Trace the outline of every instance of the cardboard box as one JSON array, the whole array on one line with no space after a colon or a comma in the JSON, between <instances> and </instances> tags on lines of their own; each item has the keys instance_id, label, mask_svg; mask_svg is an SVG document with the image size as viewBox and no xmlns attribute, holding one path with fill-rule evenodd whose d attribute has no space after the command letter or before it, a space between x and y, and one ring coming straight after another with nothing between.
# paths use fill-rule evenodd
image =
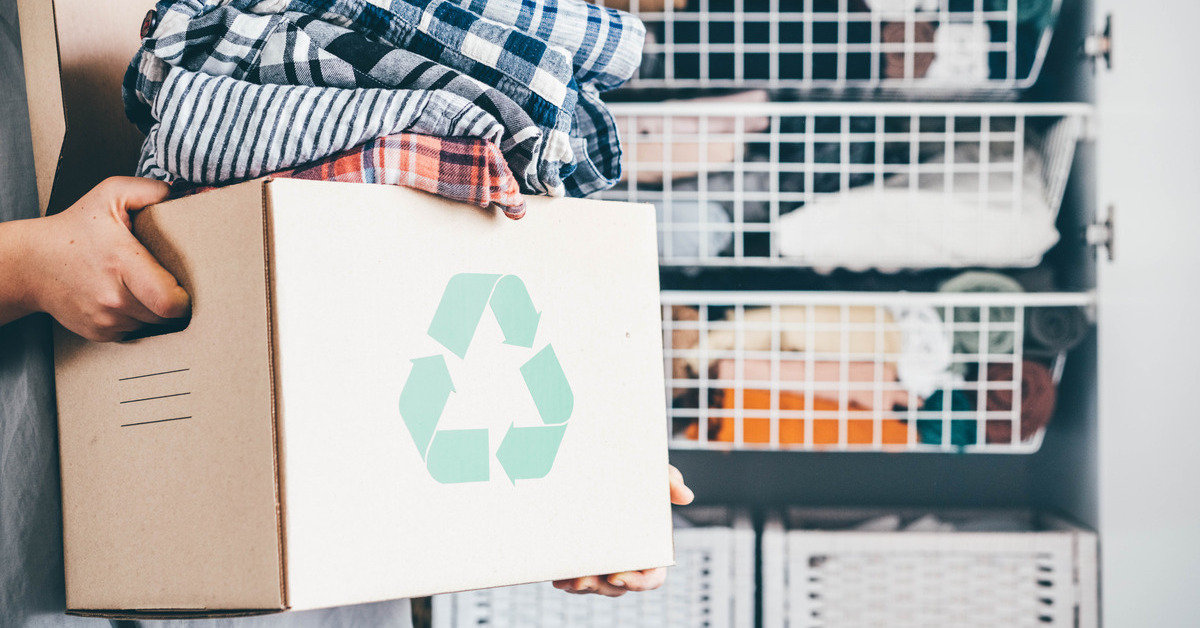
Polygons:
<instances>
[{"instance_id":1,"label":"cardboard box","mask_svg":"<svg viewBox=\"0 0 1200 628\"><path fill-rule=\"evenodd\" d=\"M114 616L210 616L316 608L667 565L672 561L655 223L651 206L533 197L522 221L402 188L287 180L258 180L148 208L135 221L135 233L193 296L193 316L185 330L116 344L91 344L61 329L55 339L68 608L72 613ZM87 65L125 63L124 45L71 47L62 43L70 24L105 24L122 14L121 29L135 30L149 2L54 1L20 3L32 111L42 206L74 201L66 155L74 145L93 176L107 167L86 157L125 151L72 140L74 101L65 77ZM58 35L63 89L39 91L56 65L34 41ZM96 126L84 135L115 137L127 132ZM115 82L103 86L104 99L119 92Z\"/></svg>"}]
</instances>

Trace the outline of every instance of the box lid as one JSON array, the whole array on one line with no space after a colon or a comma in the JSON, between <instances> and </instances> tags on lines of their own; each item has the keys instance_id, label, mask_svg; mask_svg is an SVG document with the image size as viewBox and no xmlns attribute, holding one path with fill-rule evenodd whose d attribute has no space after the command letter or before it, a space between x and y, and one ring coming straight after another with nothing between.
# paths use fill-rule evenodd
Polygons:
<instances>
[{"instance_id":1,"label":"box lid","mask_svg":"<svg viewBox=\"0 0 1200 628\"><path fill-rule=\"evenodd\" d=\"M17 0L40 211L44 214L63 210L107 176L132 174L142 138L139 130L125 119L121 95L123 73L139 44L140 24L146 12L154 7L153 0Z\"/></svg>"}]
</instances>

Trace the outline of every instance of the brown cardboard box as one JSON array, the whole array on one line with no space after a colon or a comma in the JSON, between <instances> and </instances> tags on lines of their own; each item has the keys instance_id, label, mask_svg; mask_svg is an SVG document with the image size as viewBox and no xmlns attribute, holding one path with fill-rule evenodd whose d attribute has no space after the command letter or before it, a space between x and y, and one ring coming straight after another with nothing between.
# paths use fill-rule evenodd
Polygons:
<instances>
[{"instance_id":1,"label":"brown cardboard box","mask_svg":"<svg viewBox=\"0 0 1200 628\"><path fill-rule=\"evenodd\" d=\"M143 210L134 224L138 236L193 296L193 316L185 330L116 344L92 344L60 329L55 341L68 608L73 613L115 616L210 616L316 608L667 565L672 562L654 213L649 206L533 197L522 221L398 187L261 179ZM119 78L148 2L31 1L20 3L42 205L66 207L123 154L131 168L137 140L116 117L95 128L75 128L75 112L119 95ZM75 91L66 78L86 69L106 78L101 92ZM57 32L63 82L46 81ZM87 46L65 43L68 32L96 40ZM131 38L108 46L114 23ZM81 178L67 163L87 165Z\"/></svg>"}]
</instances>

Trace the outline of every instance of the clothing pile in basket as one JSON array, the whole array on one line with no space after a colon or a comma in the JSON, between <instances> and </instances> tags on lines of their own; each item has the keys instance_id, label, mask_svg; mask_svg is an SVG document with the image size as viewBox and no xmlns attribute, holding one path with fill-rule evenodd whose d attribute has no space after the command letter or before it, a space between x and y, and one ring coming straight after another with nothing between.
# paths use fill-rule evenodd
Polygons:
<instances>
[{"instance_id":1,"label":"clothing pile in basket","mask_svg":"<svg viewBox=\"0 0 1200 628\"><path fill-rule=\"evenodd\" d=\"M983 119L960 124L955 142L910 139L923 132L937 137L948 133L945 118L927 118L919 123L902 116L815 116L711 114L706 117L690 116L620 118L617 123L628 143L627 162L631 165L619 187L627 194L656 200L662 256L675 260L733 255L739 244L742 256L798 259L818 269L883 270L960 266L1032 267L1060 240L1056 222L1064 188L1054 185L1045 153L1049 138L1070 135L1073 122L1059 121L1047 128L1018 128L1015 117L995 116L986 120L990 140L982 141ZM769 102L766 91L754 91L675 102L685 112L690 104L725 104L734 112L741 106Z\"/></svg>"},{"instance_id":2,"label":"clothing pile in basket","mask_svg":"<svg viewBox=\"0 0 1200 628\"><path fill-rule=\"evenodd\" d=\"M710 416L705 439L716 442L793 445L811 443L815 445L1004 445L1028 442L1049 423L1054 413L1057 389L1048 361L1082 343L1091 328L1086 311L1076 307L1028 307L1019 327L1016 308L1008 306L987 307L988 330L980 324L986 308L975 306L896 305L885 306L791 305L728 311L725 318L711 319L702 344L698 309L674 306L669 349L676 355L672 369L674 408L698 408L703 393ZM944 283L943 293L1020 292L1023 286L1002 274L968 271ZM679 438L700 439L699 422L689 421L679 431ZM779 412L773 439L771 411Z\"/></svg>"},{"instance_id":3,"label":"clothing pile in basket","mask_svg":"<svg viewBox=\"0 0 1200 628\"><path fill-rule=\"evenodd\" d=\"M599 94L628 80L638 68L645 31L637 17L572 0L162 0L148 18L141 45L126 74L123 91L127 115L146 135L136 174L169 182L179 188L222 185L270 174L305 177L332 175L331 179L406 185L477 205L497 204L515 219L525 211L521 193L582 196L611 187L619 180L621 151L614 122Z\"/></svg>"}]
</instances>

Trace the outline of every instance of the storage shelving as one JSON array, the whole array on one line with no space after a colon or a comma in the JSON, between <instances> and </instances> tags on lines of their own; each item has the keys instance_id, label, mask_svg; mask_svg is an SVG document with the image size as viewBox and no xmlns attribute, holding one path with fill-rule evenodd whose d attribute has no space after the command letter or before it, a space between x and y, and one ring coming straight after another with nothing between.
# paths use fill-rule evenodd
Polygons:
<instances>
[{"instance_id":1,"label":"storage shelving","mask_svg":"<svg viewBox=\"0 0 1200 628\"><path fill-rule=\"evenodd\" d=\"M654 591L612 599L595 596L573 596L554 589L549 583L534 584L437 596L434 600L434 628L610 628L616 626L632 628L672 628L682 626L704 626L712 628L753 628L755 624L755 601L756 537L750 513L744 510L719 507L692 507L679 510L676 515L675 544L677 563L665 585Z\"/></svg>"},{"instance_id":2,"label":"storage shelving","mask_svg":"<svg viewBox=\"0 0 1200 628\"><path fill-rule=\"evenodd\" d=\"M664 341L672 448L676 449L1002 453L1032 453L1038 451L1054 405L1054 387L1061 377L1066 346L1078 342L1089 330L1090 296L1070 293L1006 293L670 292L663 293Z\"/></svg>"},{"instance_id":3,"label":"storage shelving","mask_svg":"<svg viewBox=\"0 0 1200 628\"><path fill-rule=\"evenodd\" d=\"M828 626L887 626L891 628L954 628L967 625L999 628L1042 627L1093 628L1098 625L1097 535L1052 515L1017 511L965 511L825 510L790 508L768 514L762 535L763 603L763 628L816 628Z\"/></svg>"},{"instance_id":4,"label":"storage shelving","mask_svg":"<svg viewBox=\"0 0 1200 628\"><path fill-rule=\"evenodd\" d=\"M648 35L642 68L630 84L634 87L685 88L756 87L807 89L880 89L925 97L969 91L1004 98L1035 83L1046 58L1062 0L802 0L608 0L607 5L632 10L647 24Z\"/></svg>"},{"instance_id":5,"label":"storage shelving","mask_svg":"<svg viewBox=\"0 0 1200 628\"><path fill-rule=\"evenodd\" d=\"M616 200L655 203L658 212L661 263L671 266L782 266L890 270L981 266L1010 268L1035 266L1060 237L1055 225L1078 141L1084 132L1091 108L1074 104L889 103L777 103L719 99L713 102L617 103L612 107L623 136L623 183L600 197Z\"/></svg>"}]
</instances>

